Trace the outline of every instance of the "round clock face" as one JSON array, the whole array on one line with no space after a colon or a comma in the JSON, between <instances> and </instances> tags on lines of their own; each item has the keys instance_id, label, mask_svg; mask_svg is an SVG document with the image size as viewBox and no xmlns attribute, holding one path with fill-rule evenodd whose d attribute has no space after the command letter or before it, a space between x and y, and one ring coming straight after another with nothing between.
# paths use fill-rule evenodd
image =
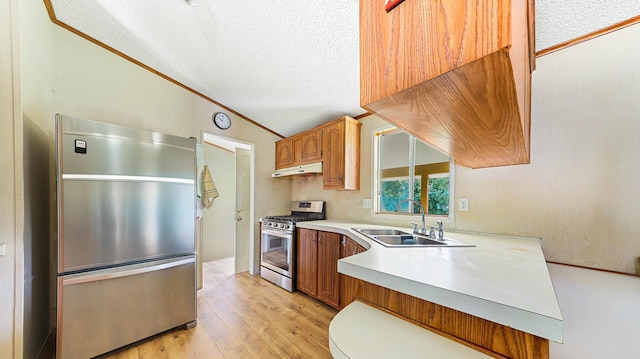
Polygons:
<instances>
[{"instance_id":1,"label":"round clock face","mask_svg":"<svg viewBox=\"0 0 640 359\"><path fill-rule=\"evenodd\" d=\"M220 112L218 112L213 115L213 120L215 125L219 128L224 130L228 129L231 125L231 121L228 115L224 113Z\"/></svg>"}]
</instances>

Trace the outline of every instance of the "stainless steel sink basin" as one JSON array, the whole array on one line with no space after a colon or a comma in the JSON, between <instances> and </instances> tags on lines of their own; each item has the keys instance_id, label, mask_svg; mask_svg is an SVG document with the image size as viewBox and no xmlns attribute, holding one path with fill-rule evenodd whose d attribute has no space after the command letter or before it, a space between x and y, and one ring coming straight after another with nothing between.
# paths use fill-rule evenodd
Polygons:
<instances>
[{"instance_id":1,"label":"stainless steel sink basin","mask_svg":"<svg viewBox=\"0 0 640 359\"><path fill-rule=\"evenodd\" d=\"M414 236L410 234L405 235L381 235L370 237L371 238L386 245L390 245L394 246L399 245L409 246L424 245L432 246L437 245L447 245L446 242L442 242L422 237Z\"/></svg>"},{"instance_id":2,"label":"stainless steel sink basin","mask_svg":"<svg viewBox=\"0 0 640 359\"><path fill-rule=\"evenodd\" d=\"M355 228L353 229L367 236L377 236L382 235L386 236L403 235L411 235L411 233L395 229L381 228L383 229L375 228Z\"/></svg>"},{"instance_id":3,"label":"stainless steel sink basin","mask_svg":"<svg viewBox=\"0 0 640 359\"><path fill-rule=\"evenodd\" d=\"M445 237L445 241L439 241L420 235L415 235L411 232L388 228L351 228L354 230L379 243L387 247L475 247L475 245L465 244Z\"/></svg>"}]
</instances>

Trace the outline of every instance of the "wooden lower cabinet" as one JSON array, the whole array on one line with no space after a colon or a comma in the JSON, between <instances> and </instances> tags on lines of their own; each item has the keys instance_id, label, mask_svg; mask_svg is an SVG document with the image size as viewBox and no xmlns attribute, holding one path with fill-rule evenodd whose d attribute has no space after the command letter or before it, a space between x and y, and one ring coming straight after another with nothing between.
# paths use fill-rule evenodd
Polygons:
<instances>
[{"instance_id":1,"label":"wooden lower cabinet","mask_svg":"<svg viewBox=\"0 0 640 359\"><path fill-rule=\"evenodd\" d=\"M299 228L297 234L297 256L296 285L297 289L326 303L337 309L344 307L348 303L344 303L341 288L343 284L343 276L337 272L337 262L341 258L362 252L364 248L348 237L335 233Z\"/></svg>"},{"instance_id":2,"label":"wooden lower cabinet","mask_svg":"<svg viewBox=\"0 0 640 359\"><path fill-rule=\"evenodd\" d=\"M339 307L339 278L337 268L337 263L340 258L340 234L320 231L318 233L318 268L317 291L317 298L335 307Z\"/></svg>"},{"instance_id":3,"label":"wooden lower cabinet","mask_svg":"<svg viewBox=\"0 0 640 359\"><path fill-rule=\"evenodd\" d=\"M336 272L338 259L361 253L366 250L351 238L335 233L298 228L297 237L297 289L338 309L342 309L356 299L370 305L392 313L396 316L450 338L497 358L534 359L549 359L549 341L525 332L399 292Z\"/></svg>"},{"instance_id":4,"label":"wooden lower cabinet","mask_svg":"<svg viewBox=\"0 0 640 359\"><path fill-rule=\"evenodd\" d=\"M318 231L314 230L299 228L297 234L297 258L296 281L296 285L297 289L303 292L315 297L317 292L317 284L318 252L317 247L318 235Z\"/></svg>"},{"instance_id":5,"label":"wooden lower cabinet","mask_svg":"<svg viewBox=\"0 0 640 359\"><path fill-rule=\"evenodd\" d=\"M342 236L340 254L340 258L344 258L353 255L366 251L366 249L355 241L347 236Z\"/></svg>"},{"instance_id":6,"label":"wooden lower cabinet","mask_svg":"<svg viewBox=\"0 0 640 359\"><path fill-rule=\"evenodd\" d=\"M355 279L343 274L339 274L340 290L340 310L354 301L357 289L357 283ZM342 236L340 251L340 258L344 258L353 255L366 251L364 247L360 245L354 240L346 236Z\"/></svg>"},{"instance_id":7,"label":"wooden lower cabinet","mask_svg":"<svg viewBox=\"0 0 640 359\"><path fill-rule=\"evenodd\" d=\"M423 327L497 358L528 359L549 359L549 340L497 323L468 314L431 302L348 276L343 275L346 287L352 300L356 299L367 304L391 313L400 318Z\"/></svg>"}]
</instances>

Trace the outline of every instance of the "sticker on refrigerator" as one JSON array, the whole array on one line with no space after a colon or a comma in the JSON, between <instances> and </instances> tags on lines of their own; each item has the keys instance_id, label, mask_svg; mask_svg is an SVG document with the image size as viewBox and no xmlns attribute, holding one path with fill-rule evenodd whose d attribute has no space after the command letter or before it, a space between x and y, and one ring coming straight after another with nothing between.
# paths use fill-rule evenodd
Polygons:
<instances>
[{"instance_id":1,"label":"sticker on refrigerator","mask_svg":"<svg viewBox=\"0 0 640 359\"><path fill-rule=\"evenodd\" d=\"M82 140L75 140L75 153L79 153L86 154L87 152L87 145L86 141Z\"/></svg>"}]
</instances>

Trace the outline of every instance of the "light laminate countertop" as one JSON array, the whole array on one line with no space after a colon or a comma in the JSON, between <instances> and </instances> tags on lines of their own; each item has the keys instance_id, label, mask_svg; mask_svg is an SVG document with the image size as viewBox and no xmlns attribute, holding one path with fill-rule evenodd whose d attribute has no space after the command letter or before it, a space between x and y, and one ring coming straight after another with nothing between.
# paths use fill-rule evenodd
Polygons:
<instances>
[{"instance_id":1,"label":"light laminate countertop","mask_svg":"<svg viewBox=\"0 0 640 359\"><path fill-rule=\"evenodd\" d=\"M409 228L386 226L332 220L297 222L296 227L338 233L348 236L369 250L362 253L341 259L338 263L338 272L431 302L530 333L557 342L562 342L563 320L540 243L537 239L445 231L445 237L461 242L475 245L475 247L432 247L388 248L351 229L354 228L395 228L412 232Z\"/></svg>"}]
</instances>

